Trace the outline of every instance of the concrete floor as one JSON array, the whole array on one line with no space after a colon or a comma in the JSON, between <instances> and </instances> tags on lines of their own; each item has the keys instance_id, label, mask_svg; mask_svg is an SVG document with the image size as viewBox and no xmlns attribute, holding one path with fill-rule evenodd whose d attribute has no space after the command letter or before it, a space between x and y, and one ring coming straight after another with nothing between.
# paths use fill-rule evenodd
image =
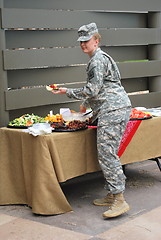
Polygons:
<instances>
[{"instance_id":1,"label":"concrete floor","mask_svg":"<svg viewBox=\"0 0 161 240\"><path fill-rule=\"evenodd\" d=\"M27 206L14 205L10 206L0 206L0 240L29 240L39 239L70 240L80 239L95 240L104 240L108 239L117 240L121 239L130 240L135 239L139 240L143 239L156 240L161 240L160 225L161 227L161 173L156 163L152 161L147 161L139 163L127 165L125 169L125 173L127 177L125 197L131 207L130 211L117 218L103 220L102 213L108 208L106 207L94 206L92 203L93 199L104 196L106 193L103 187L104 183L104 180L101 172L97 173L88 174L84 176L73 179L61 185L64 192L68 200L73 208L73 212L52 216L42 216L33 214Z\"/></svg>"}]
</instances>

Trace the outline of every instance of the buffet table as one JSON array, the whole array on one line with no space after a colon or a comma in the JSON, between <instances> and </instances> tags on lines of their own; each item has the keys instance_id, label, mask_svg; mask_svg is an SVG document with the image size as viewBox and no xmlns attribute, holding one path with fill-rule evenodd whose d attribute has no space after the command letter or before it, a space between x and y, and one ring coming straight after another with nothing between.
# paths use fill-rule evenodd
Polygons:
<instances>
[{"instance_id":1,"label":"buffet table","mask_svg":"<svg viewBox=\"0 0 161 240\"><path fill-rule=\"evenodd\" d=\"M97 159L96 140L96 129L89 129L73 132L53 132L52 134L42 135L35 137L18 129L0 128L0 137L1 141L0 148L0 205L15 204L26 204L31 207L33 213L47 215L64 213L73 210L66 198L61 188L59 183L64 182L69 179L88 173L100 170ZM121 164L127 164L158 157L161 156L161 117L157 117L142 121L138 129L121 157Z\"/></svg>"}]
</instances>

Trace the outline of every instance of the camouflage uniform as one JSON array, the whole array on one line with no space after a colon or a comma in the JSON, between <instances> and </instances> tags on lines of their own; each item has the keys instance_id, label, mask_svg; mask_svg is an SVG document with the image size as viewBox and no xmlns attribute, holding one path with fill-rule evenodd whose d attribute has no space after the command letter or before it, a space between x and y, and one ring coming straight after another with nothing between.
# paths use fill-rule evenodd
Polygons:
<instances>
[{"instance_id":1,"label":"camouflage uniform","mask_svg":"<svg viewBox=\"0 0 161 240\"><path fill-rule=\"evenodd\" d=\"M119 158L117 154L120 142L131 112L131 104L126 92L121 84L120 79L120 74L118 68L116 64L110 56L104 52L99 48L98 48L91 57L86 69L87 73L87 84L82 88L71 89L67 89L67 96L74 99L84 100L82 104L83 106L92 108L94 117L93 116L93 121L98 119L97 138L98 160L106 181L105 187L108 192L115 194L119 193L124 191L125 187L125 180L126 178L123 172L121 164Z\"/></svg>"}]
</instances>

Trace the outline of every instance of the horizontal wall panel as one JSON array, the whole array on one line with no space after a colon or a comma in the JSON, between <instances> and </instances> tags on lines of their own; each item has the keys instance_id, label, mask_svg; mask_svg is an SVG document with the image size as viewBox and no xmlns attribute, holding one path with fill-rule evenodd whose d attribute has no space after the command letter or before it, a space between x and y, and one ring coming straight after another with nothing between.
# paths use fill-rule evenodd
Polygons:
<instances>
[{"instance_id":1,"label":"horizontal wall panel","mask_svg":"<svg viewBox=\"0 0 161 240\"><path fill-rule=\"evenodd\" d=\"M89 59L87 55L83 53L79 46L74 48L58 48L38 49L8 50L4 50L3 54L4 56L4 69L7 70L18 69L39 68L43 68L56 67L73 65L80 64L85 64L87 63ZM146 59L147 57L146 47L142 46L131 46L127 47L103 47L102 50L103 50L113 57L115 61L124 61L137 60Z\"/></svg>"},{"instance_id":2,"label":"horizontal wall panel","mask_svg":"<svg viewBox=\"0 0 161 240\"><path fill-rule=\"evenodd\" d=\"M8 71L8 87L11 88L19 88L27 86L33 86L48 85L54 83L59 84L66 83L81 82L85 82L86 80L86 66L76 66L72 67L68 67L52 68L32 69L16 70L12 70Z\"/></svg>"},{"instance_id":3,"label":"horizontal wall panel","mask_svg":"<svg viewBox=\"0 0 161 240\"><path fill-rule=\"evenodd\" d=\"M57 66L57 67L62 66L66 66L74 64L83 64L81 63L87 62L88 59L87 55L83 54L80 48L76 47L78 48L58 48L44 49L40 49L10 50L5 50L4 53L4 68L5 70L14 69L18 69L39 68L47 68Z\"/></svg>"},{"instance_id":4,"label":"horizontal wall panel","mask_svg":"<svg viewBox=\"0 0 161 240\"><path fill-rule=\"evenodd\" d=\"M121 79L122 84L125 89L126 92L129 93L135 92L146 91L148 90L148 78L144 78L146 77L142 78L135 78L125 79Z\"/></svg>"},{"instance_id":5,"label":"horizontal wall panel","mask_svg":"<svg viewBox=\"0 0 161 240\"><path fill-rule=\"evenodd\" d=\"M44 48L55 47L59 47L78 46L79 42L77 41L78 37L77 30L57 30L59 31L53 30L40 30L32 31L24 30L26 31L11 30L7 30L6 33L6 49L19 48L39 48L46 47ZM102 37L100 45L111 46L134 45L161 44L161 29L155 28L153 29L141 28L139 29L113 29L101 30L99 31Z\"/></svg>"},{"instance_id":6,"label":"horizontal wall panel","mask_svg":"<svg viewBox=\"0 0 161 240\"><path fill-rule=\"evenodd\" d=\"M134 62L118 63L118 67L119 67L122 78L128 78L145 77L156 76L161 75L161 61L157 60L155 61L148 61L138 62Z\"/></svg>"},{"instance_id":7,"label":"horizontal wall panel","mask_svg":"<svg viewBox=\"0 0 161 240\"><path fill-rule=\"evenodd\" d=\"M26 30L22 31L18 30L7 30L5 31L6 37L6 49L19 48L39 48L46 47L44 48L55 47L66 47L79 45L79 42L77 42L78 37L77 30Z\"/></svg>"},{"instance_id":8,"label":"horizontal wall panel","mask_svg":"<svg viewBox=\"0 0 161 240\"><path fill-rule=\"evenodd\" d=\"M10 90L5 92L6 102L6 110L10 110L17 109L33 107L44 105L58 104L62 103L75 102L78 100L74 100L69 98L65 95L56 95L48 91L47 91L45 87L42 87L38 88L21 89L17 90Z\"/></svg>"},{"instance_id":9,"label":"horizontal wall panel","mask_svg":"<svg viewBox=\"0 0 161 240\"><path fill-rule=\"evenodd\" d=\"M111 56L116 62L129 61L144 60L148 58L148 51L147 53L148 46L141 46L138 45L134 46L102 46L101 49Z\"/></svg>"},{"instance_id":10,"label":"horizontal wall panel","mask_svg":"<svg viewBox=\"0 0 161 240\"><path fill-rule=\"evenodd\" d=\"M64 95L55 95L50 92L46 91L45 87L42 87L38 88L33 88L17 90L13 90L7 91L5 92L6 100L6 110L10 110L17 109L33 107L46 105L57 104L61 104L71 102L75 102L76 100L71 99L67 97ZM144 94L130 95L130 98L134 107L136 106L140 106L151 107L160 106L161 98L161 92L151 92L153 93ZM81 87L81 85L71 85L71 87Z\"/></svg>"},{"instance_id":11,"label":"horizontal wall panel","mask_svg":"<svg viewBox=\"0 0 161 240\"><path fill-rule=\"evenodd\" d=\"M120 0L122 1L116 0L111 1L107 0L98 0L100 1L84 0L79 1L71 0L67 0L63 1L57 0L33 0L35 1L29 0L6 0L4 1L4 5L5 7L18 8L29 8L56 9L71 9L92 10L90 9L97 10L103 10L132 11L157 11L161 10L161 4L160 0L146 1L148 0L137 0L133 1L129 0Z\"/></svg>"},{"instance_id":12,"label":"horizontal wall panel","mask_svg":"<svg viewBox=\"0 0 161 240\"><path fill-rule=\"evenodd\" d=\"M86 67L84 64L83 66L65 67L56 68L32 69L16 70L12 70L8 71L8 87L11 88L16 88L28 86L32 86L47 85L53 83L57 83L61 84L62 83L85 82L86 80ZM136 89L138 87L138 83L132 81L133 78L140 78L154 76L161 75L161 61L157 60L156 61L130 62L118 63L118 65L121 75L122 79L131 79L129 85L136 85ZM143 90L142 87L141 90ZM131 86L130 89L132 88Z\"/></svg>"},{"instance_id":13,"label":"horizontal wall panel","mask_svg":"<svg viewBox=\"0 0 161 240\"><path fill-rule=\"evenodd\" d=\"M55 104L55 105L60 104L64 105L65 104L77 102L77 101L71 99L61 95L50 95L53 93L44 92L46 91L43 89L36 90L34 89L31 90L21 90L7 91L6 94L6 110L23 109L31 107L32 107ZM139 106L150 107L159 107L161 102L161 92L151 92L153 93L143 94L131 95L129 96L133 107Z\"/></svg>"},{"instance_id":14,"label":"horizontal wall panel","mask_svg":"<svg viewBox=\"0 0 161 240\"><path fill-rule=\"evenodd\" d=\"M154 92L150 93L144 94L133 95L129 96L132 103L133 108L134 107L138 107L139 106L148 108L155 107L160 107L161 105L161 92Z\"/></svg>"},{"instance_id":15,"label":"horizontal wall panel","mask_svg":"<svg viewBox=\"0 0 161 240\"><path fill-rule=\"evenodd\" d=\"M157 11L161 10L161 4L160 0L149 1L145 0L137 0L133 1L125 0L121 0L121 2L118 0L111 0L113 1L103 0L96 1L88 0L82 0L78 2L74 0L61 1L57 0L54 2L56 7L60 9L77 9L86 10L90 9L95 10L102 10L121 11Z\"/></svg>"},{"instance_id":16,"label":"horizontal wall panel","mask_svg":"<svg viewBox=\"0 0 161 240\"><path fill-rule=\"evenodd\" d=\"M11 88L19 88L27 86L35 86L48 85L52 83L62 84L62 83L85 82L86 82L86 69L85 71L86 66L82 66L76 67L77 66L73 67L52 68L46 69L34 69L18 70L14 70L8 71L8 87ZM139 84L135 81L132 80L135 78L140 78L158 75L161 75L160 70L161 72L161 66L160 68L161 62L159 61L150 61L146 62L138 62L122 63L118 63L118 67L119 67L122 79L126 79L126 88L130 93L133 88L135 92L137 90L135 89L143 90L144 88L139 89ZM128 86L129 83L129 88Z\"/></svg>"},{"instance_id":17,"label":"horizontal wall panel","mask_svg":"<svg viewBox=\"0 0 161 240\"><path fill-rule=\"evenodd\" d=\"M52 10L30 9L9 9L5 8L7 9L2 9L2 28L50 28L48 29L66 28L70 29L73 28L78 29L82 25L92 22L96 22L98 28L113 28L117 27L126 28L142 28L146 27L147 22L147 15L144 13L140 14L120 13L102 12L84 11L62 11Z\"/></svg>"},{"instance_id":18,"label":"horizontal wall panel","mask_svg":"<svg viewBox=\"0 0 161 240\"><path fill-rule=\"evenodd\" d=\"M102 45L104 44L108 46L112 46L131 45L139 45L156 44L160 44L161 42L161 29L157 28L148 28L142 28L138 29L110 29L106 31L104 30L99 32L101 33L102 39L101 43Z\"/></svg>"}]
</instances>

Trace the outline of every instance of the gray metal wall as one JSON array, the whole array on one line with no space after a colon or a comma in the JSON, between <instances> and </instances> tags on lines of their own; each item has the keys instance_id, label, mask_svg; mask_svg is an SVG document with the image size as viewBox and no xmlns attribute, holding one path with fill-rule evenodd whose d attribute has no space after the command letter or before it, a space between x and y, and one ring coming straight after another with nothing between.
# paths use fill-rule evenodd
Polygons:
<instances>
[{"instance_id":1,"label":"gray metal wall","mask_svg":"<svg viewBox=\"0 0 161 240\"><path fill-rule=\"evenodd\" d=\"M57 114L60 107L69 107L74 110L78 111L80 102L70 99L65 96L55 95L46 91L45 85L55 83L67 83L69 87L78 87L83 85L86 80L85 68L89 57L82 53L77 41L77 30L81 25L96 22L102 37L101 48L113 57L118 64L122 77L122 83L126 90L130 95L133 106L137 106L154 107L161 106L161 0L115 0L111 1L105 0L96 1L90 0L82 1L67 0L63 1L57 0L0 0L1 27L0 34L0 126L5 126L11 120L25 113L34 113L43 116L47 115L51 109ZM142 91L148 93L140 94L134 94Z\"/></svg>"}]
</instances>

